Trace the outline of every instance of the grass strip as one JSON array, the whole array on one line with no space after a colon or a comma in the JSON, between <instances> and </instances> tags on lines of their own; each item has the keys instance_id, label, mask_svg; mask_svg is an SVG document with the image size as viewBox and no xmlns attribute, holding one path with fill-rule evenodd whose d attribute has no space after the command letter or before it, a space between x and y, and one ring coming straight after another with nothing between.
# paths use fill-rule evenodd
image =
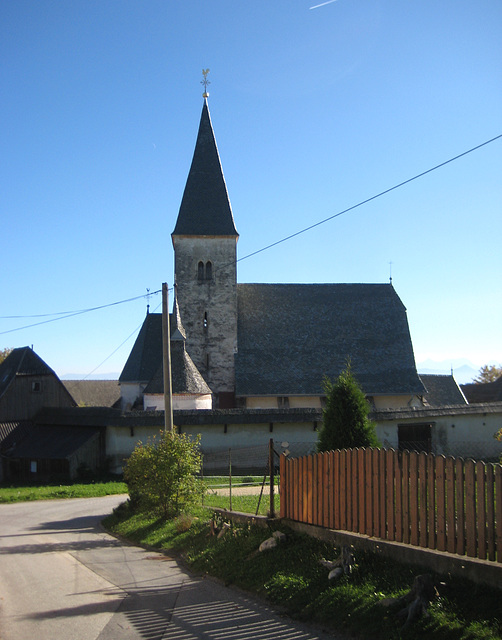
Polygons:
<instances>
[{"instance_id":1,"label":"grass strip","mask_svg":"<svg viewBox=\"0 0 502 640\"><path fill-rule=\"evenodd\" d=\"M405 631L393 608L380 605L384 598L399 597L407 593L417 575L429 571L395 562L372 553L356 552L356 565L351 575L329 582L326 569L318 563L321 558L336 559L340 551L331 545L280 527L287 536L286 540L274 549L260 553L257 547L271 535L271 530L250 526L233 525L221 540L209 535L210 510L200 509L167 522L156 516L134 513L125 502L104 523L108 529L134 542L178 554L193 571L217 577L229 585L234 585L265 598L293 617L322 624L327 628L345 631L366 638L397 640L401 638L443 640L502 640L502 591L482 587L466 581L433 575L440 596L429 607L430 617L419 621Z\"/></svg>"},{"instance_id":2,"label":"grass strip","mask_svg":"<svg viewBox=\"0 0 502 640\"><path fill-rule=\"evenodd\" d=\"M85 483L63 484L41 485L17 486L0 486L0 503L9 503L25 501L87 497L86 498L127 493L127 487L124 482L112 481L108 482Z\"/></svg>"}]
</instances>

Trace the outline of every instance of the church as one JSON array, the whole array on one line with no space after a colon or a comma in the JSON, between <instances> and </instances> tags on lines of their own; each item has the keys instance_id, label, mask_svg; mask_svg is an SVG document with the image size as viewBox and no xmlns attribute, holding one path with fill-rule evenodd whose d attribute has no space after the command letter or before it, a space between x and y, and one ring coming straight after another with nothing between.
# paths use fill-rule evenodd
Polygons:
<instances>
[{"instance_id":1,"label":"church","mask_svg":"<svg viewBox=\"0 0 502 640\"><path fill-rule=\"evenodd\" d=\"M323 405L323 378L336 379L350 360L352 370L373 409L399 409L422 406L425 388L417 372L405 307L391 284L253 284L237 282L237 244L239 236L231 207L205 93L202 112L192 161L172 237L174 251L175 283L173 312L170 316L173 401L173 409L240 409L244 410L275 409L320 409ZM161 314L148 314L119 379L123 410L163 409L162 342Z\"/></svg>"}]
</instances>

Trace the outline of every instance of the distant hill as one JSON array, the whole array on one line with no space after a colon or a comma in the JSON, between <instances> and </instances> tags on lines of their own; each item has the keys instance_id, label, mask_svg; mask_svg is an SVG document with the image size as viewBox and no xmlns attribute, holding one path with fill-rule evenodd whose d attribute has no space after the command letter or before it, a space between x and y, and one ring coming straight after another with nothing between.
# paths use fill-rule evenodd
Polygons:
<instances>
[{"instance_id":1,"label":"distant hill","mask_svg":"<svg viewBox=\"0 0 502 640\"><path fill-rule=\"evenodd\" d=\"M80 373L75 374L71 373L59 376L59 380L118 380L120 374L116 372L112 372L108 373L91 375L87 376L86 374Z\"/></svg>"},{"instance_id":2,"label":"distant hill","mask_svg":"<svg viewBox=\"0 0 502 640\"><path fill-rule=\"evenodd\" d=\"M465 359L458 359L450 361L434 361L430 359L417 364L418 373L442 375L450 375L453 367L453 375L458 384L466 384L472 382L474 377L478 374L479 368L471 362Z\"/></svg>"}]
</instances>

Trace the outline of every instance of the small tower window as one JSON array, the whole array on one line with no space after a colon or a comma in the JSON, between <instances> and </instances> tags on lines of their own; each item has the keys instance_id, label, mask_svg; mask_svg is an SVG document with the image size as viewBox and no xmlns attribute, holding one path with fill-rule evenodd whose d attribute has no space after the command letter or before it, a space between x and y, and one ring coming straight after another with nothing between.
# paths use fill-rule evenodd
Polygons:
<instances>
[{"instance_id":1,"label":"small tower window","mask_svg":"<svg viewBox=\"0 0 502 640\"><path fill-rule=\"evenodd\" d=\"M212 278L212 265L211 261L207 261L206 265L206 269L205 274L206 280L211 280Z\"/></svg>"},{"instance_id":2,"label":"small tower window","mask_svg":"<svg viewBox=\"0 0 502 640\"><path fill-rule=\"evenodd\" d=\"M199 281L205 280L204 279L204 263L201 261L200 260L198 264L198 268L197 277Z\"/></svg>"},{"instance_id":3,"label":"small tower window","mask_svg":"<svg viewBox=\"0 0 502 640\"><path fill-rule=\"evenodd\" d=\"M204 314L203 322L203 326L204 330L207 330L208 326L208 317L207 310Z\"/></svg>"}]
</instances>

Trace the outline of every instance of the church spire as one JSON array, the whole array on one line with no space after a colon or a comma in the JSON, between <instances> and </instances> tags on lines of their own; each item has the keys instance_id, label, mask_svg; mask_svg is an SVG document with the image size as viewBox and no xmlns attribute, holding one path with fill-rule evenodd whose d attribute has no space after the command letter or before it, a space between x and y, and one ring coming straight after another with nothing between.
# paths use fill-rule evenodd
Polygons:
<instances>
[{"instance_id":1,"label":"church spire","mask_svg":"<svg viewBox=\"0 0 502 640\"><path fill-rule=\"evenodd\" d=\"M207 91L205 91L204 101L194 153L181 204L175 228L172 235L195 236L238 236L233 217L216 143L207 104Z\"/></svg>"}]
</instances>

